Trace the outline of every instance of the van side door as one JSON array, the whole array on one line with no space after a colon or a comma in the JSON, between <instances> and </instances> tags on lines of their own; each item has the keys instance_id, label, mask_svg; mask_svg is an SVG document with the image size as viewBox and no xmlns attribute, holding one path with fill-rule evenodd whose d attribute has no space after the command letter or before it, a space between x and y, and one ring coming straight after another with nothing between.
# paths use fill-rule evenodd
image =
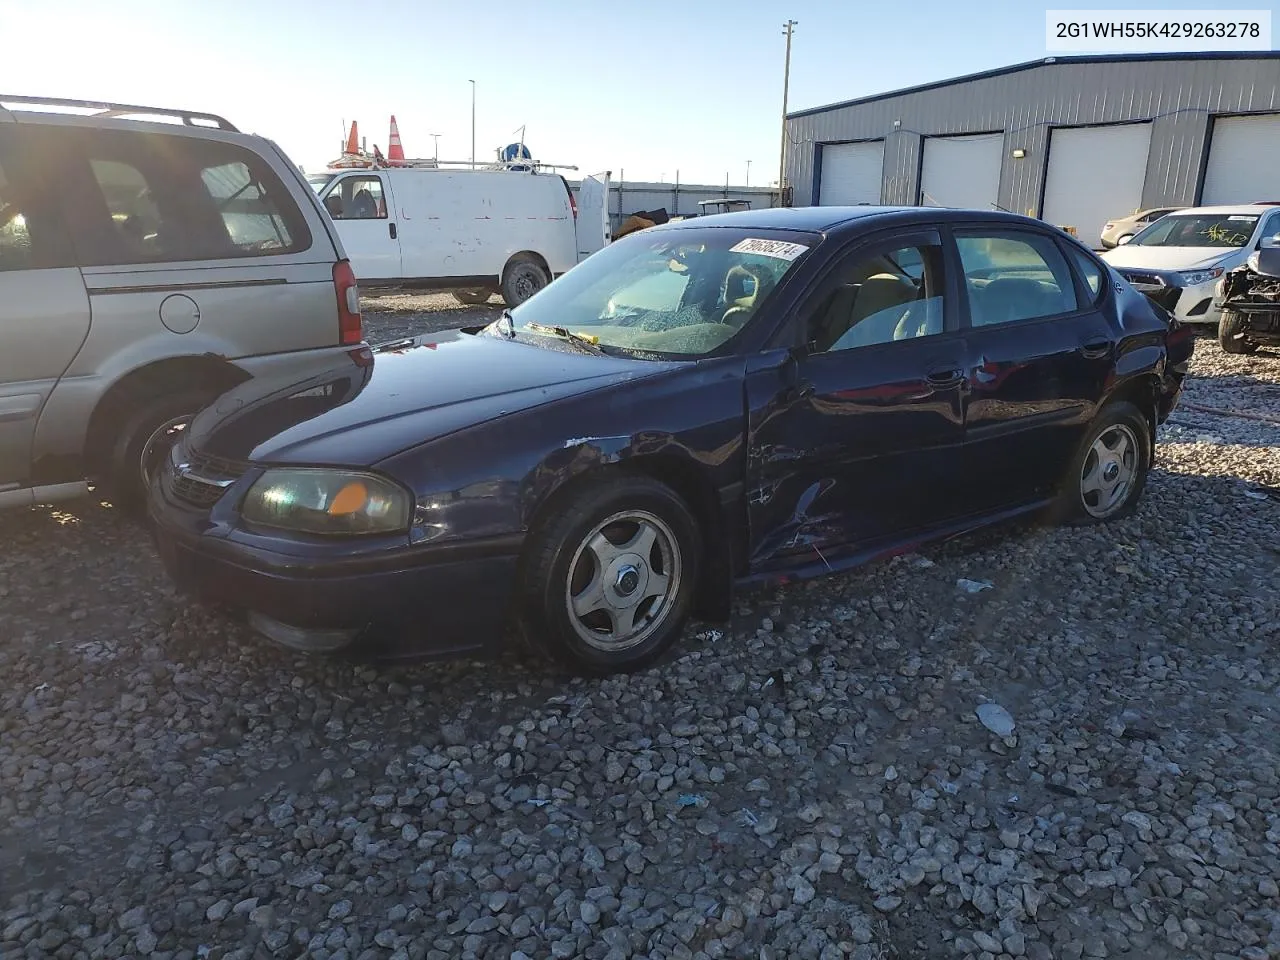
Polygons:
<instances>
[{"instance_id":1,"label":"van side door","mask_svg":"<svg viewBox=\"0 0 1280 960\"><path fill-rule=\"evenodd\" d=\"M41 157L27 140L32 125L0 122L0 506L23 501L15 491L32 485L32 442L38 419L52 391L84 343L90 327L89 299L75 260L69 233L56 204L57 159Z\"/></svg>"},{"instance_id":2,"label":"van side door","mask_svg":"<svg viewBox=\"0 0 1280 960\"><path fill-rule=\"evenodd\" d=\"M320 198L336 225L344 247L359 281L398 279L406 276L402 261L401 224L389 177L385 172L362 171L338 176L330 184ZM417 275L411 268L408 275Z\"/></svg>"}]
</instances>

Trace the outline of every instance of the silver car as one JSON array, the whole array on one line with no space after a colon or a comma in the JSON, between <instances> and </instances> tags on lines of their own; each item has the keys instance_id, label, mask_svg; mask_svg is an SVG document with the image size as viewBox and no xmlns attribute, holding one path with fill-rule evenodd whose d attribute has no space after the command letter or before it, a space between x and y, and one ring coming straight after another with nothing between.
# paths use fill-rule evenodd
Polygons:
<instances>
[{"instance_id":1,"label":"silver car","mask_svg":"<svg viewBox=\"0 0 1280 960\"><path fill-rule=\"evenodd\" d=\"M0 507L53 502L84 494L94 482L119 507L140 505L146 474L193 415L233 386L260 374L309 370L363 344L357 285L335 229L297 167L270 139L244 134L216 115L115 104L0 95Z\"/></svg>"},{"instance_id":2,"label":"silver car","mask_svg":"<svg viewBox=\"0 0 1280 960\"><path fill-rule=\"evenodd\" d=\"M1280 209L1273 203L1233 205L1179 209L1154 222L1127 242L1103 253L1101 258L1118 270L1131 284L1172 313L1182 323L1218 326L1220 312L1214 301L1223 274L1245 262L1265 238L1280 235Z\"/></svg>"}]
</instances>

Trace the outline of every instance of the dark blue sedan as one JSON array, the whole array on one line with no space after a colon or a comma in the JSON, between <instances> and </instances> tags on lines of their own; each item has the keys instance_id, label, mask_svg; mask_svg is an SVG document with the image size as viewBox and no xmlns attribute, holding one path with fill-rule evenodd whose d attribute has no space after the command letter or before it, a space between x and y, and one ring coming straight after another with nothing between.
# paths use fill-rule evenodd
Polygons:
<instances>
[{"instance_id":1,"label":"dark blue sedan","mask_svg":"<svg viewBox=\"0 0 1280 960\"><path fill-rule=\"evenodd\" d=\"M244 611L263 634L295 648L389 656L492 652L513 627L533 646L586 673L634 670L662 655L689 616L723 620L734 585L830 573L934 539L1046 508L1056 520L1097 523L1134 510L1152 462L1154 432L1177 401L1193 347L1189 332L1071 237L1036 219L982 211L860 207L747 211L674 223L631 234L594 255L496 322L436 344L418 340L352 353L348 362L297 383L245 383L200 414L151 479L150 511L160 552L174 580L198 595Z\"/></svg>"}]
</instances>

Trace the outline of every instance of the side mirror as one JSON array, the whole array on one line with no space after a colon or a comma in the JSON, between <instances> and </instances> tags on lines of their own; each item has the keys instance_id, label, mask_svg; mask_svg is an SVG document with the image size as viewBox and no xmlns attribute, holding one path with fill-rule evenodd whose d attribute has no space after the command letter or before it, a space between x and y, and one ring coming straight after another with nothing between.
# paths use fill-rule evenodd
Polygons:
<instances>
[{"instance_id":1,"label":"side mirror","mask_svg":"<svg viewBox=\"0 0 1280 960\"><path fill-rule=\"evenodd\" d=\"M1118 245L1123 245L1127 244L1132 240L1132 236L1127 235L1121 237L1118 241Z\"/></svg>"}]
</instances>

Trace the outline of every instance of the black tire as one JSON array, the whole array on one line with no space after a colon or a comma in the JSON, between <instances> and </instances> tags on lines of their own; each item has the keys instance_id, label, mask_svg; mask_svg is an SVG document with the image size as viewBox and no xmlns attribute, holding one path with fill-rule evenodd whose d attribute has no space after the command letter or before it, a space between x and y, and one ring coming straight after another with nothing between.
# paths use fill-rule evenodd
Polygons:
<instances>
[{"instance_id":1,"label":"black tire","mask_svg":"<svg viewBox=\"0 0 1280 960\"><path fill-rule=\"evenodd\" d=\"M474 288L476 289L464 289L452 291L452 295L460 304L467 305L482 305L487 303L492 295L493 291L486 289Z\"/></svg>"},{"instance_id":2,"label":"black tire","mask_svg":"<svg viewBox=\"0 0 1280 960\"><path fill-rule=\"evenodd\" d=\"M136 518L145 515L147 488L144 478L143 458L145 449L151 468L163 460L177 431L183 429L192 417L219 394L208 387L187 389L182 392L139 401L126 416L125 421L111 449L103 473L103 484L107 498L119 509Z\"/></svg>"},{"instance_id":3,"label":"black tire","mask_svg":"<svg viewBox=\"0 0 1280 960\"><path fill-rule=\"evenodd\" d=\"M1053 513L1058 522L1071 525L1088 525L1120 519L1135 511L1144 490L1152 458L1152 431L1150 419L1135 405L1126 401L1116 401L1103 408L1092 422L1071 462L1060 489ZM1118 450L1112 443L1118 438L1122 438L1133 451L1132 463L1126 459L1111 461L1099 458L1096 444ZM1111 486L1109 462L1117 465L1115 487ZM1130 473L1126 488L1121 490L1120 474ZM1097 480L1101 480L1100 488L1094 489ZM1114 500L1106 491L1114 492Z\"/></svg>"},{"instance_id":4,"label":"black tire","mask_svg":"<svg viewBox=\"0 0 1280 960\"><path fill-rule=\"evenodd\" d=\"M1238 312L1225 309L1221 311L1218 329L1218 340L1223 352L1234 354L1251 354L1256 352L1259 348L1258 344L1249 342L1244 338L1245 326L1245 317Z\"/></svg>"},{"instance_id":5,"label":"black tire","mask_svg":"<svg viewBox=\"0 0 1280 960\"><path fill-rule=\"evenodd\" d=\"M644 476L615 476L584 481L560 510L555 508L533 532L525 552L521 580L520 628L526 640L538 651L578 673L597 676L635 671L653 663L672 647L689 615L701 573L702 537L697 519L679 496L666 485ZM638 541L643 528L654 533L654 541L640 563L625 549ZM617 554L605 572L587 543L602 540ZM575 596L588 608L593 585L598 585L599 606L581 614L574 611ZM670 589L660 597L650 593L663 578ZM620 622L633 624L631 635L618 628ZM619 515L631 518L601 527Z\"/></svg>"},{"instance_id":6,"label":"black tire","mask_svg":"<svg viewBox=\"0 0 1280 960\"><path fill-rule=\"evenodd\" d=\"M549 284L552 278L546 268L539 260L529 255L517 255L510 260L504 269L501 281L501 294L507 306L514 307L525 301Z\"/></svg>"}]
</instances>

